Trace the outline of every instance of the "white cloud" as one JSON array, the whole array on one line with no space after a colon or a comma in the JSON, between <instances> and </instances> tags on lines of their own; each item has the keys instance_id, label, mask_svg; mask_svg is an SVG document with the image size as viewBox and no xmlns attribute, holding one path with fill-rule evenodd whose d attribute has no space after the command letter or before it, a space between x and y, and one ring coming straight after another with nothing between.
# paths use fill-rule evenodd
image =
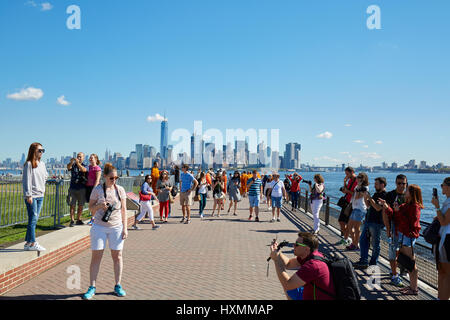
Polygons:
<instances>
[{"instance_id":1,"label":"white cloud","mask_svg":"<svg viewBox=\"0 0 450 320\"><path fill-rule=\"evenodd\" d=\"M63 95L57 98L57 103L61 105L66 106L70 105L71 103L66 100L65 101L65 96Z\"/></svg>"},{"instance_id":2,"label":"white cloud","mask_svg":"<svg viewBox=\"0 0 450 320\"><path fill-rule=\"evenodd\" d=\"M53 7L53 5L48 2L44 2L46 3L42 3L41 6L41 8L42 6L41 11L48 11L52 9Z\"/></svg>"},{"instance_id":3,"label":"white cloud","mask_svg":"<svg viewBox=\"0 0 450 320\"><path fill-rule=\"evenodd\" d=\"M364 158L369 159L379 159L382 157L375 152L362 152L360 153Z\"/></svg>"},{"instance_id":4,"label":"white cloud","mask_svg":"<svg viewBox=\"0 0 450 320\"><path fill-rule=\"evenodd\" d=\"M7 98L13 100L19 101L38 100L42 98L44 94L42 90L37 88L29 87L24 89L23 89L19 92L7 95Z\"/></svg>"},{"instance_id":5,"label":"white cloud","mask_svg":"<svg viewBox=\"0 0 450 320\"><path fill-rule=\"evenodd\" d=\"M320 134L315 137L319 138L329 139L334 135L330 132L326 131L326 132Z\"/></svg>"},{"instance_id":6,"label":"white cloud","mask_svg":"<svg viewBox=\"0 0 450 320\"><path fill-rule=\"evenodd\" d=\"M369 146L368 145L364 145L363 148L369 148Z\"/></svg>"},{"instance_id":7,"label":"white cloud","mask_svg":"<svg viewBox=\"0 0 450 320\"><path fill-rule=\"evenodd\" d=\"M352 142L360 144L364 143L364 141L360 140L355 140Z\"/></svg>"},{"instance_id":8,"label":"white cloud","mask_svg":"<svg viewBox=\"0 0 450 320\"><path fill-rule=\"evenodd\" d=\"M345 124L344 126L347 127L351 127L353 125L349 124Z\"/></svg>"},{"instance_id":9,"label":"white cloud","mask_svg":"<svg viewBox=\"0 0 450 320\"><path fill-rule=\"evenodd\" d=\"M37 4L32 0L28 1L24 4L34 7L37 7Z\"/></svg>"},{"instance_id":10,"label":"white cloud","mask_svg":"<svg viewBox=\"0 0 450 320\"><path fill-rule=\"evenodd\" d=\"M376 144L383 144L383 141L379 140L374 143Z\"/></svg>"},{"instance_id":11,"label":"white cloud","mask_svg":"<svg viewBox=\"0 0 450 320\"><path fill-rule=\"evenodd\" d=\"M149 116L147 117L147 121L150 122L165 121L165 120L167 121L168 119L164 117L159 114L157 112L155 116Z\"/></svg>"}]
</instances>

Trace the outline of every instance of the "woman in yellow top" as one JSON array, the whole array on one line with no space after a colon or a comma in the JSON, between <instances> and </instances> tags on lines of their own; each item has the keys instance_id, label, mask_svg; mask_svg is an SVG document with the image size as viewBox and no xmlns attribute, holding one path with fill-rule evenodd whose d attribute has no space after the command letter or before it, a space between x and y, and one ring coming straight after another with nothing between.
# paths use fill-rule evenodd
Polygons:
<instances>
[{"instance_id":1,"label":"woman in yellow top","mask_svg":"<svg viewBox=\"0 0 450 320\"><path fill-rule=\"evenodd\" d=\"M160 176L159 170L158 167L158 163L155 161L152 168L151 172L152 182L152 186L151 186L154 191L155 193L157 189L156 188L158 180Z\"/></svg>"}]
</instances>

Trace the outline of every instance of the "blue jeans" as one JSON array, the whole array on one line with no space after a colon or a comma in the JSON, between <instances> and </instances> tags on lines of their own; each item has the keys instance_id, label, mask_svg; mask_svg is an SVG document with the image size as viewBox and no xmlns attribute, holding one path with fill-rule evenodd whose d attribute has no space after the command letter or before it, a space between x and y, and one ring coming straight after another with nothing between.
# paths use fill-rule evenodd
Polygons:
<instances>
[{"instance_id":1,"label":"blue jeans","mask_svg":"<svg viewBox=\"0 0 450 320\"><path fill-rule=\"evenodd\" d=\"M28 215L28 222L25 240L28 243L34 243L35 241L35 230L38 218L43 206L43 197L39 197L41 198L33 198L33 200L32 204L29 204L29 203L25 201L27 209Z\"/></svg>"},{"instance_id":2,"label":"blue jeans","mask_svg":"<svg viewBox=\"0 0 450 320\"><path fill-rule=\"evenodd\" d=\"M360 262L364 264L368 264L368 257L369 249L370 245L368 237L370 234L370 238L372 246L372 255L369 265L376 265L380 254L380 245L381 231L384 226L380 224L374 223L369 223L365 222L362 230L359 243L360 243Z\"/></svg>"},{"instance_id":3,"label":"blue jeans","mask_svg":"<svg viewBox=\"0 0 450 320\"><path fill-rule=\"evenodd\" d=\"M291 194L292 208L298 208L298 202L300 194L300 192L296 191L298 192L291 192L293 191L290 192Z\"/></svg>"},{"instance_id":4,"label":"blue jeans","mask_svg":"<svg viewBox=\"0 0 450 320\"><path fill-rule=\"evenodd\" d=\"M206 205L207 196L206 193L204 194L199 193L200 197L200 202L199 213L200 215L203 214L204 209Z\"/></svg>"}]
</instances>

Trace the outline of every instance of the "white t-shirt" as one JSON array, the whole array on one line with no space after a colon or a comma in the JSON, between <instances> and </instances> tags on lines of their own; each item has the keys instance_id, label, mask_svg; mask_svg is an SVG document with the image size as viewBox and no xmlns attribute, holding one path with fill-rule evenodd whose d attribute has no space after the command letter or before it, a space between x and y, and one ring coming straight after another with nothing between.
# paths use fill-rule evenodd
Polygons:
<instances>
[{"instance_id":1,"label":"white t-shirt","mask_svg":"<svg viewBox=\"0 0 450 320\"><path fill-rule=\"evenodd\" d=\"M358 199L355 199L356 195L356 189L359 187L356 187L352 199L351 204L352 202L352 209L358 209L362 211L367 211L367 206L364 199L364 196ZM369 191L369 187L367 185L367 191Z\"/></svg>"},{"instance_id":2,"label":"white t-shirt","mask_svg":"<svg viewBox=\"0 0 450 320\"><path fill-rule=\"evenodd\" d=\"M444 241L447 234L450 234L450 224L448 224L448 225L439 227L441 228L439 233L441 238L441 240L442 245ZM446 211L450 208L450 198L448 197L444 202L441 208L441 211L445 218Z\"/></svg>"},{"instance_id":3,"label":"white t-shirt","mask_svg":"<svg viewBox=\"0 0 450 320\"><path fill-rule=\"evenodd\" d=\"M282 189L284 188L284 185L282 181L278 180L279 181L273 181L269 183L269 188L272 188L272 191L271 196L274 197L282 197L283 195Z\"/></svg>"}]
</instances>

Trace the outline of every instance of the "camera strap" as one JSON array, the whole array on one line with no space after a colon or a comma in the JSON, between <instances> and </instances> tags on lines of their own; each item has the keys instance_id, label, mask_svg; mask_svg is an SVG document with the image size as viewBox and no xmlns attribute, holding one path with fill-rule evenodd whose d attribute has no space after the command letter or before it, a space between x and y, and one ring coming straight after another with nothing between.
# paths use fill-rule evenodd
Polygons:
<instances>
[{"instance_id":1,"label":"camera strap","mask_svg":"<svg viewBox=\"0 0 450 320\"><path fill-rule=\"evenodd\" d=\"M116 185L114 185L115 190L120 203L121 203L121 200L120 195L118 189ZM106 186L104 182L103 184L103 189L105 201L106 201L107 196L106 193Z\"/></svg>"}]
</instances>

